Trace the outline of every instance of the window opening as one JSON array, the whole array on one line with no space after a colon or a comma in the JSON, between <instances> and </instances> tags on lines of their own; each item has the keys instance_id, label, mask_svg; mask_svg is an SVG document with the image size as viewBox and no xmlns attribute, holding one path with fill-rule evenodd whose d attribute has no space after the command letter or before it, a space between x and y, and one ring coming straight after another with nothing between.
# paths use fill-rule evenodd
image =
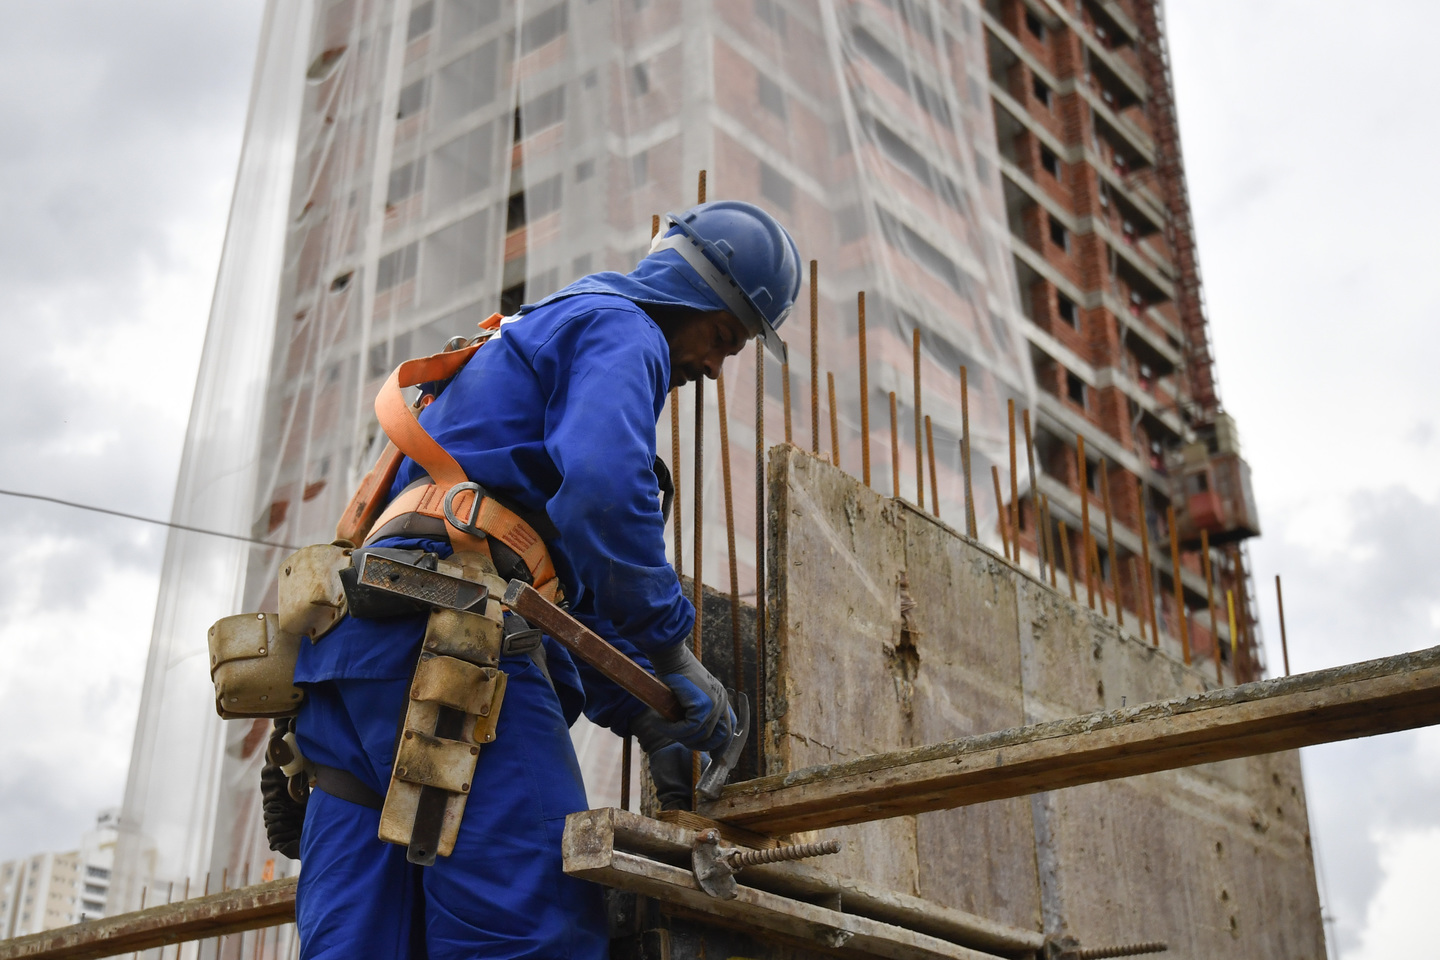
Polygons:
<instances>
[{"instance_id":1,"label":"window opening","mask_svg":"<svg viewBox=\"0 0 1440 960\"><path fill-rule=\"evenodd\" d=\"M759 103L770 112L781 119L786 119L786 109L785 96L782 88L770 78L760 74L757 78L757 92Z\"/></svg>"},{"instance_id":2,"label":"window opening","mask_svg":"<svg viewBox=\"0 0 1440 960\"><path fill-rule=\"evenodd\" d=\"M1056 180L1060 180L1060 166L1058 156L1047 147L1041 145L1040 152L1041 166Z\"/></svg>"},{"instance_id":3,"label":"window opening","mask_svg":"<svg viewBox=\"0 0 1440 960\"><path fill-rule=\"evenodd\" d=\"M406 86L400 91L397 112L397 119L401 120L419 113L425 105L426 79L422 78Z\"/></svg>"},{"instance_id":4,"label":"window opening","mask_svg":"<svg viewBox=\"0 0 1440 960\"><path fill-rule=\"evenodd\" d=\"M1032 91L1035 99L1048 109L1051 107L1051 90L1047 84L1036 75L1032 79Z\"/></svg>"},{"instance_id":5,"label":"window opening","mask_svg":"<svg viewBox=\"0 0 1440 960\"><path fill-rule=\"evenodd\" d=\"M1063 293L1058 293L1057 297L1058 301L1058 312L1061 319L1071 327L1075 329L1079 328L1077 305Z\"/></svg>"},{"instance_id":6,"label":"window opening","mask_svg":"<svg viewBox=\"0 0 1440 960\"><path fill-rule=\"evenodd\" d=\"M412 41L431 30L434 18L434 4L432 0L414 7L411 11L408 24L407 41Z\"/></svg>"},{"instance_id":7,"label":"window opening","mask_svg":"<svg viewBox=\"0 0 1440 960\"><path fill-rule=\"evenodd\" d=\"M648 66L643 63L636 63L632 69L634 86L637 95L643 96L649 92L650 88L650 80Z\"/></svg>"},{"instance_id":8,"label":"window opening","mask_svg":"<svg viewBox=\"0 0 1440 960\"><path fill-rule=\"evenodd\" d=\"M1044 37L1044 26L1042 22L1034 12L1027 9L1024 17L1026 29L1036 38L1043 41Z\"/></svg>"},{"instance_id":9,"label":"window opening","mask_svg":"<svg viewBox=\"0 0 1440 960\"><path fill-rule=\"evenodd\" d=\"M1074 373L1066 370L1066 379L1067 395L1071 401L1082 408L1086 407L1086 386L1083 380Z\"/></svg>"},{"instance_id":10,"label":"window opening","mask_svg":"<svg viewBox=\"0 0 1440 960\"><path fill-rule=\"evenodd\" d=\"M1062 223L1052 215L1048 215L1050 239L1055 245L1068 252L1069 248L1068 243L1068 232Z\"/></svg>"}]
</instances>

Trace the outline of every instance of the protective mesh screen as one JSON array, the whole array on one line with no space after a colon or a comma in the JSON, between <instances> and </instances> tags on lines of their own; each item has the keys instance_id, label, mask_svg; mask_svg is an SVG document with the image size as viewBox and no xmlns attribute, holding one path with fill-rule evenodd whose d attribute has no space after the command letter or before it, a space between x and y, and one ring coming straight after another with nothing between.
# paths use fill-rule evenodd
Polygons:
<instances>
[{"instance_id":1,"label":"protective mesh screen","mask_svg":"<svg viewBox=\"0 0 1440 960\"><path fill-rule=\"evenodd\" d=\"M174 516L291 546L330 539L338 512L379 449L372 397L400 360L434 352L498 308L532 302L592 270L629 270L648 248L652 216L693 204L698 170L708 170L708 197L751 200L776 214L820 267L818 367L811 371L807 292L781 332L789 342L794 443L811 447L811 376L819 383L819 450L833 455L825 374L835 378L839 462L856 475L868 442L873 487L891 494L890 391L897 395L900 495L917 499L912 337L919 330L923 411L932 421L941 518L963 529L959 366L968 365L976 502L982 534L994 529L988 467L1005 459L1005 398L1033 395L1010 256L977 0L545 0L271 0L239 182ZM171 540L126 808L137 876L253 871L270 858L259 825L257 776L267 722L215 720L203 653L205 628L218 616L244 609L275 609L275 570L288 549L218 545L177 534ZM726 367L739 592L754 595L755 356L750 347ZM704 580L729 588L715 384L706 384ZM581 723L575 733L594 805L618 799L618 739ZM692 571L694 389L681 394L681 492L687 572ZM870 437L861 437L856 293L867 291ZM785 439L781 366L765 360L765 443ZM660 420L659 449L670 459L669 413ZM936 499L922 458L927 507Z\"/></svg>"}]
</instances>

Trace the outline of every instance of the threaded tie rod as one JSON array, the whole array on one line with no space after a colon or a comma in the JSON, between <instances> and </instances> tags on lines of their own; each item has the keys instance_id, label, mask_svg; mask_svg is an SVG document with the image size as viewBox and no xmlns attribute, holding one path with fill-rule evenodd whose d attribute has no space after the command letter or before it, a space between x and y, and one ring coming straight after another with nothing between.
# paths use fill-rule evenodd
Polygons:
<instances>
[{"instance_id":1,"label":"threaded tie rod","mask_svg":"<svg viewBox=\"0 0 1440 960\"><path fill-rule=\"evenodd\" d=\"M730 865L735 871L749 866L778 862L799 860L838 853L842 846L840 840L829 840L821 842L793 845L761 850L738 850L730 855L728 859Z\"/></svg>"}]
</instances>

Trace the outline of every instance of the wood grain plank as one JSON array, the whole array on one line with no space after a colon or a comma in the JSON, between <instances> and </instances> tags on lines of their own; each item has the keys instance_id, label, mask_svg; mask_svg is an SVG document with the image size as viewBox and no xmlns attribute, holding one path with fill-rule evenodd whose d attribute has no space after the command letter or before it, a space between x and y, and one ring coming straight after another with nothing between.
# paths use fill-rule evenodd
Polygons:
<instances>
[{"instance_id":1,"label":"wood grain plank","mask_svg":"<svg viewBox=\"0 0 1440 960\"><path fill-rule=\"evenodd\" d=\"M811 830L950 808L1159 771L1426 726L1440 722L1440 646L1425 650L1284 678L1265 680L1188 697L1043 723L807 769L730 786L718 801L701 806L701 815L772 834Z\"/></svg>"}]
</instances>

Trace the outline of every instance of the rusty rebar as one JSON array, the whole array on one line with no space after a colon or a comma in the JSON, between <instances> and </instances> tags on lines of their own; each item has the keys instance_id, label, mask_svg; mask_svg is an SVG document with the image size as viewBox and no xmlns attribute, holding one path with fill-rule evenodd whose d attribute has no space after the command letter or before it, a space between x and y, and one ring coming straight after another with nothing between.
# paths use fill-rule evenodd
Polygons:
<instances>
[{"instance_id":1,"label":"rusty rebar","mask_svg":"<svg viewBox=\"0 0 1440 960\"><path fill-rule=\"evenodd\" d=\"M1047 558L1047 551L1041 531L1041 518L1030 410L1026 409L1022 413L1022 421L1026 447L1026 455L1030 487L1031 510L1036 527L1036 543L1039 579L1044 583Z\"/></svg>"},{"instance_id":2,"label":"rusty rebar","mask_svg":"<svg viewBox=\"0 0 1440 960\"><path fill-rule=\"evenodd\" d=\"M1007 409L1011 498L1009 507L1010 525L1013 537L1013 558L1018 567L1021 561L1020 552L1020 526L1018 476L1018 450L1014 398L1007 398Z\"/></svg>"},{"instance_id":3,"label":"rusty rebar","mask_svg":"<svg viewBox=\"0 0 1440 960\"><path fill-rule=\"evenodd\" d=\"M840 453L837 406L835 384L833 372L827 372L827 378L832 454L832 462L835 467L840 467Z\"/></svg>"},{"instance_id":4,"label":"rusty rebar","mask_svg":"<svg viewBox=\"0 0 1440 960\"><path fill-rule=\"evenodd\" d=\"M1178 529L1173 504L1167 508L1167 521L1170 537L1172 565L1172 578L1178 625L1184 663L1189 665L1192 661L1189 640L1187 610L1184 599L1181 569Z\"/></svg>"},{"instance_id":5,"label":"rusty rebar","mask_svg":"<svg viewBox=\"0 0 1440 960\"><path fill-rule=\"evenodd\" d=\"M1235 669L1235 661L1238 650L1237 629L1234 596L1232 590L1226 589L1226 596L1230 641L1232 669Z\"/></svg>"},{"instance_id":6,"label":"rusty rebar","mask_svg":"<svg viewBox=\"0 0 1440 960\"><path fill-rule=\"evenodd\" d=\"M861 426L862 478L867 488L871 486L870 433L869 408L865 292L861 291L857 294L858 328L859 377Z\"/></svg>"},{"instance_id":7,"label":"rusty rebar","mask_svg":"<svg viewBox=\"0 0 1440 960\"><path fill-rule=\"evenodd\" d=\"M972 483L971 462L971 443L968 408L968 386L967 367L961 364L960 371L962 424L961 452L964 492L966 535L973 540L978 538L978 532Z\"/></svg>"},{"instance_id":8,"label":"rusty rebar","mask_svg":"<svg viewBox=\"0 0 1440 960\"><path fill-rule=\"evenodd\" d=\"M731 453L728 438L728 410L723 369L717 375L717 400L718 404L720 453L727 539L728 567L730 582L730 603L734 684L737 692L744 692L742 665L743 661L740 624L740 608L732 480L730 459Z\"/></svg>"},{"instance_id":9,"label":"rusty rebar","mask_svg":"<svg viewBox=\"0 0 1440 960\"><path fill-rule=\"evenodd\" d=\"M1073 957L1077 960L1106 960L1168 951L1168 943L1163 941L1155 941L1132 944L1103 947L1081 948L1074 952Z\"/></svg>"},{"instance_id":10,"label":"rusty rebar","mask_svg":"<svg viewBox=\"0 0 1440 960\"><path fill-rule=\"evenodd\" d=\"M1142 642L1146 639L1147 623L1147 618L1140 604L1141 597L1143 593L1143 584L1139 569L1139 564L1136 556L1132 554L1129 558L1132 587L1136 602L1135 606L1139 623L1139 637Z\"/></svg>"},{"instance_id":11,"label":"rusty rebar","mask_svg":"<svg viewBox=\"0 0 1440 960\"><path fill-rule=\"evenodd\" d=\"M1217 684L1223 685L1222 659L1220 652L1220 641L1214 595L1213 572L1208 530L1201 529L1201 545L1203 569L1206 581L1209 622L1216 673Z\"/></svg>"},{"instance_id":12,"label":"rusty rebar","mask_svg":"<svg viewBox=\"0 0 1440 960\"><path fill-rule=\"evenodd\" d=\"M839 853L843 845L838 839L765 849L751 849L737 850L727 858L732 870L738 870L746 867L771 863L792 861Z\"/></svg>"},{"instance_id":13,"label":"rusty rebar","mask_svg":"<svg viewBox=\"0 0 1440 960\"><path fill-rule=\"evenodd\" d=\"M1118 555L1116 551L1113 529L1113 513L1110 489L1108 464L1103 457L1098 461L1099 478L1104 512L1107 541L1107 553L1110 564L1110 584L1116 606L1117 627L1123 629L1124 624L1123 611L1123 598L1117 571Z\"/></svg>"},{"instance_id":14,"label":"rusty rebar","mask_svg":"<svg viewBox=\"0 0 1440 960\"><path fill-rule=\"evenodd\" d=\"M1104 585L1103 571L1098 553L1098 541L1093 536L1088 539L1089 554L1088 558L1096 585L1096 591L1099 601L1102 615L1108 617L1108 608Z\"/></svg>"},{"instance_id":15,"label":"rusty rebar","mask_svg":"<svg viewBox=\"0 0 1440 960\"><path fill-rule=\"evenodd\" d=\"M630 810L630 789L632 761L633 737L628 734L623 738L621 773L620 796L620 806L622 810Z\"/></svg>"},{"instance_id":16,"label":"rusty rebar","mask_svg":"<svg viewBox=\"0 0 1440 960\"><path fill-rule=\"evenodd\" d=\"M1058 532L1063 560L1072 602L1078 603L1078 599L1073 571L1072 557L1067 526L1061 519L1058 523Z\"/></svg>"},{"instance_id":17,"label":"rusty rebar","mask_svg":"<svg viewBox=\"0 0 1440 960\"><path fill-rule=\"evenodd\" d=\"M671 466L674 491L672 507L674 553L674 562L677 578L683 577L684 568L683 559L682 488L680 418L680 393L678 387L670 390L671 434Z\"/></svg>"},{"instance_id":18,"label":"rusty rebar","mask_svg":"<svg viewBox=\"0 0 1440 960\"><path fill-rule=\"evenodd\" d=\"M698 175L697 200L697 204L702 204L706 202L707 188L707 170L701 169Z\"/></svg>"},{"instance_id":19,"label":"rusty rebar","mask_svg":"<svg viewBox=\"0 0 1440 960\"><path fill-rule=\"evenodd\" d=\"M1159 647L1158 621L1155 610L1153 584L1151 578L1151 566L1148 537L1148 523L1146 507L1144 501L1144 479L1137 478L1136 494L1137 522L1141 536L1142 560L1144 567L1144 592L1145 612L1151 626L1153 646Z\"/></svg>"},{"instance_id":20,"label":"rusty rebar","mask_svg":"<svg viewBox=\"0 0 1440 960\"><path fill-rule=\"evenodd\" d=\"M925 506L925 490L922 435L923 423L921 378L921 335L918 325L913 331L912 342L914 407L915 463L917 475L917 505L922 511Z\"/></svg>"},{"instance_id":21,"label":"rusty rebar","mask_svg":"<svg viewBox=\"0 0 1440 960\"><path fill-rule=\"evenodd\" d=\"M889 391L891 457L892 471L892 497L900 498L900 478L897 397L894 391Z\"/></svg>"},{"instance_id":22,"label":"rusty rebar","mask_svg":"<svg viewBox=\"0 0 1440 960\"><path fill-rule=\"evenodd\" d=\"M781 365L784 412L783 419L785 444L793 444L792 430L791 389L791 380L788 360ZM757 368L763 364L763 355L757 362ZM763 386L763 374L757 382Z\"/></svg>"},{"instance_id":23,"label":"rusty rebar","mask_svg":"<svg viewBox=\"0 0 1440 960\"><path fill-rule=\"evenodd\" d=\"M1283 605L1283 596L1280 575L1276 574L1275 578L1277 601L1282 647L1282 654L1286 677L1291 676L1291 671L1288 653L1288 643Z\"/></svg>"},{"instance_id":24,"label":"rusty rebar","mask_svg":"<svg viewBox=\"0 0 1440 960\"><path fill-rule=\"evenodd\" d=\"M693 580L695 620L693 630L693 651L698 661L702 659L703 605L703 479L704 431L704 376L697 378L695 386L694 479L694 576ZM702 169L698 174L697 195L697 204L706 203L707 172ZM698 783L702 771L700 753L695 751L692 755L692 785Z\"/></svg>"},{"instance_id":25,"label":"rusty rebar","mask_svg":"<svg viewBox=\"0 0 1440 960\"><path fill-rule=\"evenodd\" d=\"M940 506L938 492L936 464L931 417L927 414L924 418L932 507L932 513L938 519L940 515Z\"/></svg>"},{"instance_id":26,"label":"rusty rebar","mask_svg":"<svg viewBox=\"0 0 1440 960\"><path fill-rule=\"evenodd\" d=\"M820 397L818 353L818 261L811 259L810 264L810 362L811 400L812 453L818 456L820 452Z\"/></svg>"},{"instance_id":27,"label":"rusty rebar","mask_svg":"<svg viewBox=\"0 0 1440 960\"><path fill-rule=\"evenodd\" d=\"M1080 548L1084 572L1088 606L1092 611L1095 607L1094 584L1091 576L1090 563L1090 525L1089 518L1087 465L1083 435L1077 434L1077 444L1076 451L1078 471L1081 527L1081 541Z\"/></svg>"},{"instance_id":28,"label":"rusty rebar","mask_svg":"<svg viewBox=\"0 0 1440 960\"><path fill-rule=\"evenodd\" d=\"M1041 529L1046 552L1049 559L1049 581L1052 589L1058 589L1057 566L1052 538L1051 519L1048 499L1048 495L1040 495Z\"/></svg>"},{"instance_id":29,"label":"rusty rebar","mask_svg":"<svg viewBox=\"0 0 1440 960\"><path fill-rule=\"evenodd\" d=\"M755 403L755 604L756 615L754 631L755 653L755 729L760 732L764 727L764 672L766 625L766 528L765 389L765 353L761 339L755 339L756 368ZM784 378L785 426L786 443L790 443L790 400L788 362L782 364L782 374ZM763 736L757 733L757 768L761 768ZM735 671L740 674L743 665L737 660Z\"/></svg>"},{"instance_id":30,"label":"rusty rebar","mask_svg":"<svg viewBox=\"0 0 1440 960\"><path fill-rule=\"evenodd\" d=\"M1005 509L1003 495L997 466L992 464L992 476L994 491L998 514L999 527L1002 538L1003 553L1006 559L1010 560L1010 533L1008 527L1008 517Z\"/></svg>"}]
</instances>

